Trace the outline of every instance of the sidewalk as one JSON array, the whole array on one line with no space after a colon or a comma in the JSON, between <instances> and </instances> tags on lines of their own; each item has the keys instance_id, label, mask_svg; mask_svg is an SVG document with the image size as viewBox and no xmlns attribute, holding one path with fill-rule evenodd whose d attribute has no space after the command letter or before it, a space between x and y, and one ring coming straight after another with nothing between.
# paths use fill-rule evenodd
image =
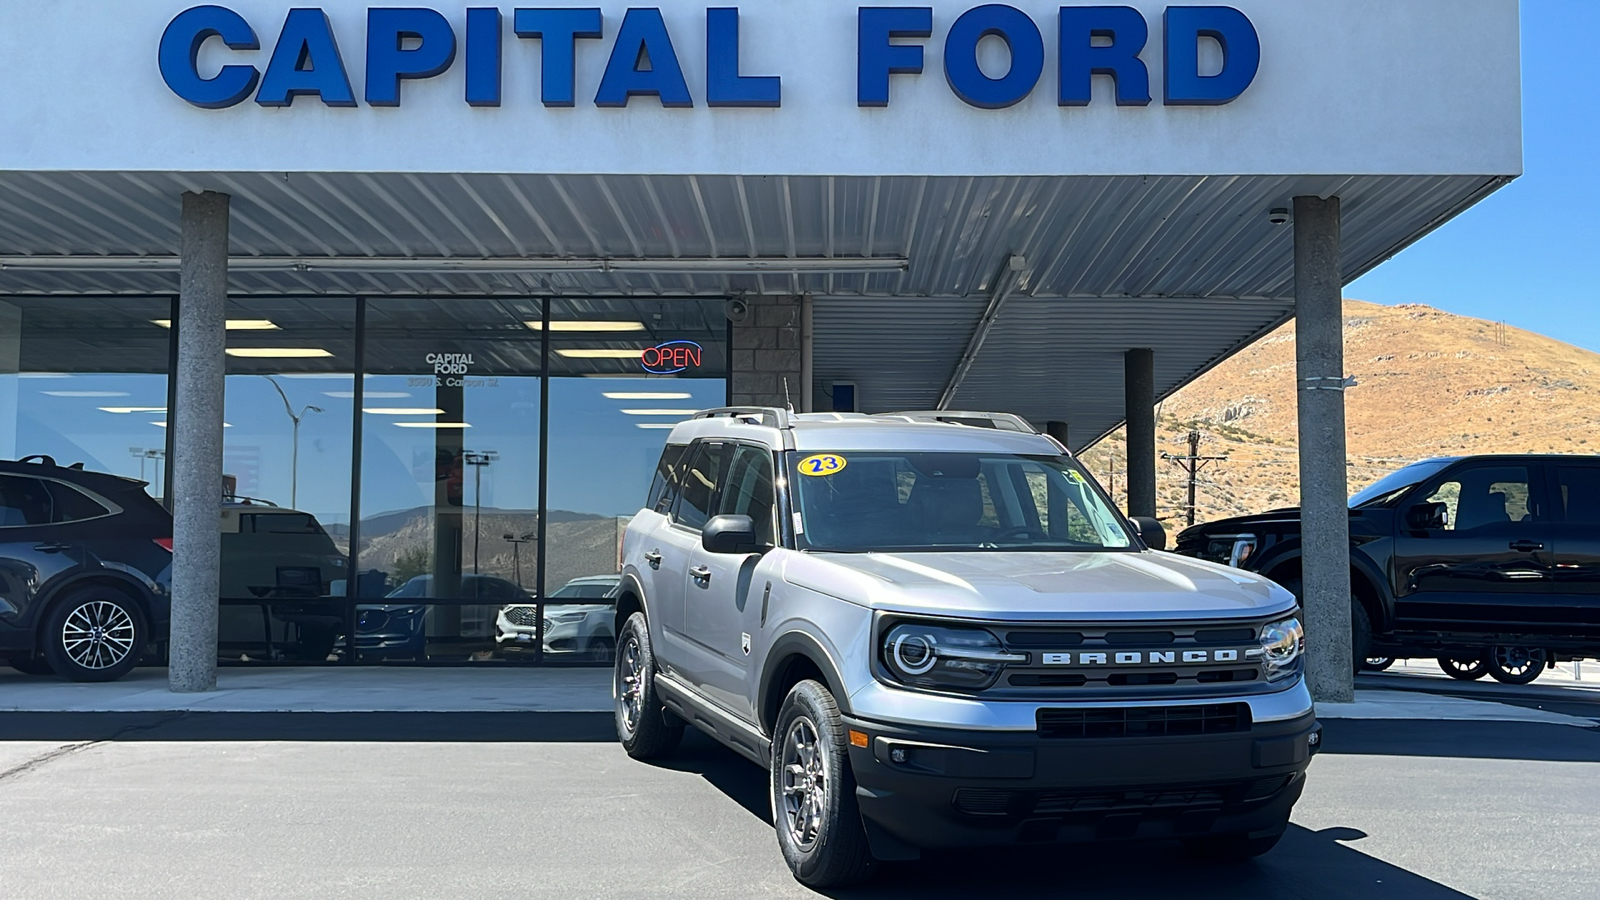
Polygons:
<instances>
[{"instance_id":1,"label":"sidewalk","mask_svg":"<svg viewBox=\"0 0 1600 900\"><path fill-rule=\"evenodd\" d=\"M1484 700L1469 699L1418 692L1359 689L1353 703L1317 703L1317 716L1321 719L1409 720L1414 721L1488 721L1556 724L1595 729L1596 722L1590 719L1543 710Z\"/></svg>"}]
</instances>

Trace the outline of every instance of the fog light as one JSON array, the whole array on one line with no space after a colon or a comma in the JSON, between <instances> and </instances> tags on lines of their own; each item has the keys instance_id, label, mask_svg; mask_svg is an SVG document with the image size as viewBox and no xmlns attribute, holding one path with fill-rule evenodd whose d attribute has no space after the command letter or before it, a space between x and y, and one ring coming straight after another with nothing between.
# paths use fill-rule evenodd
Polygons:
<instances>
[{"instance_id":1,"label":"fog light","mask_svg":"<svg viewBox=\"0 0 1600 900\"><path fill-rule=\"evenodd\" d=\"M891 749L889 755L892 762L898 764L903 764L907 762L909 754L906 749L897 747Z\"/></svg>"}]
</instances>

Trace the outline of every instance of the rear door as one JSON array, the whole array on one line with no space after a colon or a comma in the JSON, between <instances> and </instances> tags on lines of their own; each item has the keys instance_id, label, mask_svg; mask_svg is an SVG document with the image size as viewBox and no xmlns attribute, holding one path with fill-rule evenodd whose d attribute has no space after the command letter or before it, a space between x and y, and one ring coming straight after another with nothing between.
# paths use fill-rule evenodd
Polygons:
<instances>
[{"instance_id":1,"label":"rear door","mask_svg":"<svg viewBox=\"0 0 1600 900\"><path fill-rule=\"evenodd\" d=\"M1542 469L1532 461L1482 460L1451 467L1412 493L1398 511L1394 564L1396 615L1402 628L1476 633L1512 631L1523 633L1549 629L1548 613L1554 568ZM1408 510L1424 502L1444 503L1449 517L1443 529L1418 529L1408 526Z\"/></svg>"},{"instance_id":2,"label":"rear door","mask_svg":"<svg viewBox=\"0 0 1600 900\"><path fill-rule=\"evenodd\" d=\"M35 602L53 587L52 581L72 572L82 564L83 550L81 541L70 522L57 521L50 483L43 479L18 475L0 474L0 625L15 629L30 628L36 621Z\"/></svg>"},{"instance_id":3,"label":"rear door","mask_svg":"<svg viewBox=\"0 0 1600 900\"><path fill-rule=\"evenodd\" d=\"M1553 541L1554 571L1550 613L1561 625L1566 634L1576 637L1600 638L1600 459L1574 459L1547 463L1553 522L1550 527Z\"/></svg>"}]
</instances>

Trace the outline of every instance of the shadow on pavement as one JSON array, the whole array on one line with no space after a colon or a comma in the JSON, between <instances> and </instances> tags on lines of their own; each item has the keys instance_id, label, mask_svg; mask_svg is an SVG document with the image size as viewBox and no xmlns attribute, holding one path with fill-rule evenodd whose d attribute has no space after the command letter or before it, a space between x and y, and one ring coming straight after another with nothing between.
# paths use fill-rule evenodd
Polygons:
<instances>
[{"instance_id":1,"label":"shadow on pavement","mask_svg":"<svg viewBox=\"0 0 1600 900\"><path fill-rule=\"evenodd\" d=\"M940 853L921 862L884 865L868 885L827 894L839 898L901 898L917 900L998 896L1144 898L1228 898L1306 898L1336 900L1387 898L1399 900L1471 900L1469 895L1365 854L1352 847L1367 836L1354 828L1327 828L1316 832L1293 825L1275 850L1263 858L1243 864L1212 864L1188 856L1174 843L1059 846L1000 851ZM691 729L677 755L653 765L666 769L696 773L759 820L770 825L766 772Z\"/></svg>"},{"instance_id":2,"label":"shadow on pavement","mask_svg":"<svg viewBox=\"0 0 1600 900\"><path fill-rule=\"evenodd\" d=\"M1324 728L1324 754L1377 755L1479 759L1502 759L1574 762L1600 762L1600 728L1583 728L1568 725L1490 721L1382 720L1333 719L1321 721Z\"/></svg>"}]
</instances>

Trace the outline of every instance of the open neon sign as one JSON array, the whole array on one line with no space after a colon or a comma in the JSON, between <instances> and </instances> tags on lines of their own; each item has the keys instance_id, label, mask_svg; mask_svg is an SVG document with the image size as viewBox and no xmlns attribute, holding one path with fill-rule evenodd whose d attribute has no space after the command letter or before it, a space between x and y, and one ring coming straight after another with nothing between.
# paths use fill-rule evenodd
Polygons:
<instances>
[{"instance_id":1,"label":"open neon sign","mask_svg":"<svg viewBox=\"0 0 1600 900\"><path fill-rule=\"evenodd\" d=\"M666 375L681 373L691 368L698 368L702 365L703 349L698 343L686 340L678 340L643 349L640 361L645 372Z\"/></svg>"}]
</instances>

